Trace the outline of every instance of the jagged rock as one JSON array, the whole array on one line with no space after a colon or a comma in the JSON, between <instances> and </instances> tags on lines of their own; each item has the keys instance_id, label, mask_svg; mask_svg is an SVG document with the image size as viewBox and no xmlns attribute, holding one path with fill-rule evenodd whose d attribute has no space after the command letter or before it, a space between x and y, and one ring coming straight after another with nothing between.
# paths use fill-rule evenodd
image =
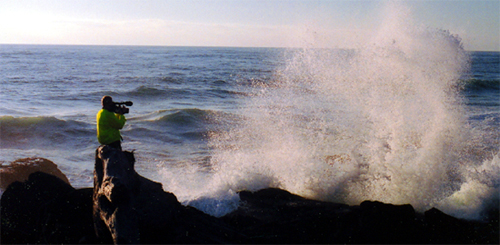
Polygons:
<instances>
[{"instance_id":1,"label":"jagged rock","mask_svg":"<svg viewBox=\"0 0 500 245\"><path fill-rule=\"evenodd\" d=\"M473 221L463 220L450 216L435 208L433 208L425 212L425 216L426 224L429 230L428 234L430 235L429 242L435 244L439 243L458 244L499 244L500 234L498 220L492 222L491 219L489 222Z\"/></svg>"},{"instance_id":2,"label":"jagged rock","mask_svg":"<svg viewBox=\"0 0 500 245\"><path fill-rule=\"evenodd\" d=\"M163 191L162 186L137 174L133 168L134 161L133 154L104 148L97 149L96 170L96 188L75 189L55 176L40 172L32 173L25 182L13 182L5 191L0 202L1 222L1 243L86 243L113 243L113 239L105 222L114 219L116 226L128 232L138 232L138 234L126 235L124 240L115 239L116 241L160 244L171 243L292 243L296 244L327 243L416 243L420 244L451 243L478 243L499 244L498 216L490 215L487 221L471 221L454 218L436 209L431 209L423 214L415 212L412 206L387 204L374 201L366 201L357 206L310 200L279 189L265 189L255 192L243 191L239 193L241 201L238 209L221 218L215 218L191 207L182 206L173 194ZM93 217L95 213L100 223L100 237L96 236ZM122 204L126 205L124 209L126 216L120 216L119 209ZM98 209L94 213L94 196L97 200Z\"/></svg>"},{"instance_id":3,"label":"jagged rock","mask_svg":"<svg viewBox=\"0 0 500 245\"><path fill-rule=\"evenodd\" d=\"M292 194L287 191L273 188L269 188L255 192L243 191L239 193L241 201L238 209L231 213L221 218L225 221L241 230L240 231L248 236L251 243L287 243L292 244L305 243L309 244L330 243L337 241L340 243L349 243L349 234L353 234L342 228L346 222L350 222L349 218L352 211L348 205L317 201L308 199Z\"/></svg>"},{"instance_id":4,"label":"jagged rock","mask_svg":"<svg viewBox=\"0 0 500 245\"><path fill-rule=\"evenodd\" d=\"M243 191L239 193L241 200L239 209L221 218L248 236L251 243L284 243L307 244L313 243L334 244L341 243L368 244L412 244L457 243L485 243L498 244L498 221L488 223L473 221L461 220L447 215L436 209L432 209L424 214L417 214L411 205L395 205L372 201L364 201L358 206L354 206L309 200L280 189L266 189L255 192Z\"/></svg>"},{"instance_id":5,"label":"jagged rock","mask_svg":"<svg viewBox=\"0 0 500 245\"><path fill-rule=\"evenodd\" d=\"M5 189L12 183L16 181L24 182L28 179L29 175L33 173L38 171L47 173L55 176L59 178L65 182L69 184L67 177L58 169L56 164L49 160L42 158L26 158L22 159L19 159L6 166L1 166L0 171L0 189Z\"/></svg>"},{"instance_id":6,"label":"jagged rock","mask_svg":"<svg viewBox=\"0 0 500 245\"><path fill-rule=\"evenodd\" d=\"M126 216L120 216L115 207L105 207L100 204L98 213L111 210L112 214L108 216L104 212L103 217L118 217L115 225L127 232L138 232L138 234L126 235L124 240L116 239L117 242L138 242L147 244L186 243L240 243L245 241L245 237L220 220L193 208L182 206L173 194L163 191L161 184L154 182L139 175L132 169L114 169L118 171L133 171L119 176L112 171L105 172L103 167L102 177L123 177L117 180L108 179L100 183L111 181L103 187L109 190L103 190L98 186L96 195L93 188L75 189L57 177L41 172L35 172L24 182L13 182L5 191L0 202L1 222L1 243L5 244L16 243L42 243L46 244L59 243L73 244L80 243L88 244L103 243L114 243L107 226L101 224L100 237L96 236L94 214L94 196L108 201L107 205L120 205L125 203L129 209L124 209ZM108 155L105 164L100 165L100 160L96 162L96 166L109 165L109 158L121 161L114 163L133 167L133 162L121 162L125 160L133 160L133 154L122 152ZM112 187L118 186L127 182L128 188L115 189ZM138 237L138 240L127 239L127 237ZM123 180L127 176L132 178L128 180ZM132 195L127 194L130 187ZM107 167L109 171L113 163Z\"/></svg>"},{"instance_id":7,"label":"jagged rock","mask_svg":"<svg viewBox=\"0 0 500 245\"><path fill-rule=\"evenodd\" d=\"M88 242L97 241L93 235L93 222L90 214L92 211L92 201L91 197L92 189L88 188L76 190L68 184L59 178L49 174L41 172L35 172L23 183L19 182L15 182L8 186L2 196L1 202L1 241L3 244L18 243L71 243Z\"/></svg>"},{"instance_id":8,"label":"jagged rock","mask_svg":"<svg viewBox=\"0 0 500 245\"><path fill-rule=\"evenodd\" d=\"M422 238L423 228L421 223L418 222L415 211L411 205L397 205L387 204L375 201L365 201L360 204L359 215L359 232L357 235L359 243L401 243L405 244L412 243L421 243L425 242Z\"/></svg>"},{"instance_id":9,"label":"jagged rock","mask_svg":"<svg viewBox=\"0 0 500 245\"><path fill-rule=\"evenodd\" d=\"M142 177L134 169L135 158L132 152L124 152L108 146L100 146L96 152L93 200L94 204L93 214L96 231L98 236L108 242L110 236L114 243L222 243L241 241L241 236L222 222L215 218L195 209L182 206L174 195L163 191L161 184Z\"/></svg>"}]
</instances>

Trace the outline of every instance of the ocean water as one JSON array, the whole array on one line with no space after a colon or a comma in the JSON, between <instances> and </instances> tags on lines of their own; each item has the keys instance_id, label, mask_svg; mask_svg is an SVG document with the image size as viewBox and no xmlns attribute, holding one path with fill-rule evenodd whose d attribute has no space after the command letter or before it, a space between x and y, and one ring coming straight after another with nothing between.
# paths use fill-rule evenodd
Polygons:
<instances>
[{"instance_id":1,"label":"ocean water","mask_svg":"<svg viewBox=\"0 0 500 245\"><path fill-rule=\"evenodd\" d=\"M55 162L76 188L92 186L94 155L97 147L95 114L100 110L100 97L110 95L116 101L133 101L126 125L122 131L124 150L135 150L137 172L162 184L165 191L173 192L183 204L193 206L209 214L220 216L234 210L239 202L237 191L276 187L310 198L357 205L364 200L377 200L396 204L411 203L419 212L435 207L457 217L477 219L492 205L498 205L500 182L499 138L500 114L500 52L471 52L463 50L460 38L446 31L389 21L382 25L375 36L357 49L281 48L164 47L98 46L0 45L0 161L3 166L17 159L28 157L43 157Z\"/></svg>"}]
</instances>

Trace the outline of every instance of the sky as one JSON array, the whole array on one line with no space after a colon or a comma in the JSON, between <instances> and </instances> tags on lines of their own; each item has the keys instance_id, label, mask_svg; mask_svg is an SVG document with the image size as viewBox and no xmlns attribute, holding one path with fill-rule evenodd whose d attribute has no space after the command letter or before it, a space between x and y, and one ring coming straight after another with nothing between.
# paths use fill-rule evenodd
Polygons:
<instances>
[{"instance_id":1,"label":"sky","mask_svg":"<svg viewBox=\"0 0 500 245\"><path fill-rule=\"evenodd\" d=\"M387 1L370 0L166 0L0 0L0 44L59 44L82 45L143 45L166 46L224 46L247 47L298 47L310 44L323 47L340 48L354 48L373 36L387 16ZM500 51L500 0L414 0L412 1L394 1L408 9L410 14L404 18L415 25L445 30L461 37L466 50L477 51Z\"/></svg>"}]
</instances>

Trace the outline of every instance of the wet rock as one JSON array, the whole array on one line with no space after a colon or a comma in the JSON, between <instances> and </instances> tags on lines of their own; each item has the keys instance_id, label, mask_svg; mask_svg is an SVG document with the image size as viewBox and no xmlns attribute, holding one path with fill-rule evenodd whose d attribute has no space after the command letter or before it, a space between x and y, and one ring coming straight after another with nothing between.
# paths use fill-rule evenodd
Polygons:
<instances>
[{"instance_id":1,"label":"wet rock","mask_svg":"<svg viewBox=\"0 0 500 245\"><path fill-rule=\"evenodd\" d=\"M372 201L364 201L358 206L351 206L321 201L309 200L280 189L266 189L255 192L243 191L239 193L241 200L241 204L237 210L221 218L235 227L241 232L247 235L251 243L273 243L316 244L320 243L327 244L349 243L360 244L428 244L443 243L452 244L477 243L498 244L499 240L498 231L498 221L485 222L462 220L447 215L436 209L432 209L423 214L416 213L411 205L395 205Z\"/></svg>"},{"instance_id":2,"label":"wet rock","mask_svg":"<svg viewBox=\"0 0 500 245\"><path fill-rule=\"evenodd\" d=\"M74 244L81 243L85 244L108 243L134 243L138 242L147 244L186 243L240 243L245 241L245 236L239 233L222 221L193 208L181 205L173 194L163 191L161 184L154 182L139 175L132 169L124 169L132 172L118 176L112 170L101 176L120 178L111 181L114 186L109 186L109 190L102 190L103 185L93 188L75 189L64 181L55 176L40 172L34 172L25 182L13 182L5 191L0 202L1 222L1 244L24 243L39 243L48 244L59 243ZM107 204L98 203L98 218L110 216L114 226L121 228L114 241L108 226L96 222L94 197L107 200ZM117 159L126 166L125 160L134 160L132 153L118 153L106 157ZM115 192L114 187L121 184L128 186ZM96 234L96 229L100 224L102 229ZM137 233L123 235L120 232ZM95 166L100 166L97 160ZM131 161L129 166L134 167ZM109 214L104 212L112 210Z\"/></svg>"},{"instance_id":3,"label":"wet rock","mask_svg":"<svg viewBox=\"0 0 500 245\"><path fill-rule=\"evenodd\" d=\"M411 205L395 205L374 201L365 201L360 204L358 212L359 217L358 242L363 243L402 243L406 244L411 243L422 243L426 241L422 239L422 224L418 222L415 211Z\"/></svg>"},{"instance_id":4,"label":"wet rock","mask_svg":"<svg viewBox=\"0 0 500 245\"><path fill-rule=\"evenodd\" d=\"M140 176L134 169L135 158L132 152L124 152L108 146L100 146L96 152L96 160L94 176L93 207L93 215L97 235L103 241L119 243L223 243L240 241L239 235L225 224L217 219L193 208L182 206L172 193L164 192L161 184Z\"/></svg>"},{"instance_id":5,"label":"wet rock","mask_svg":"<svg viewBox=\"0 0 500 245\"><path fill-rule=\"evenodd\" d=\"M92 189L88 188L76 190L64 181L53 175L41 172L34 172L24 183L18 182L12 183L5 191L2 196L1 203L1 241L3 244L18 243L78 243L81 241L95 241L95 236L93 236L93 224L91 216L89 215L92 210L92 201L91 197Z\"/></svg>"},{"instance_id":6,"label":"wet rock","mask_svg":"<svg viewBox=\"0 0 500 245\"><path fill-rule=\"evenodd\" d=\"M29 175L33 173L38 171L47 173L55 176L59 178L65 182L69 184L67 177L59 170L56 164L49 160L42 158L25 158L17 160L6 166L1 166L0 171L0 189L4 190L12 183L16 181L24 182L28 179Z\"/></svg>"},{"instance_id":7,"label":"wet rock","mask_svg":"<svg viewBox=\"0 0 500 245\"><path fill-rule=\"evenodd\" d=\"M221 218L226 222L235 226L243 233L247 235L251 243L287 243L291 244L304 243L310 244L325 243L330 243L335 240L341 243L348 243L354 231L342 228L344 224L350 222L352 211L348 205L311 200L295 195L283 190L271 188L255 192L243 191L239 193L241 199L241 203L239 209Z\"/></svg>"},{"instance_id":8,"label":"wet rock","mask_svg":"<svg viewBox=\"0 0 500 245\"><path fill-rule=\"evenodd\" d=\"M436 243L461 244L499 244L499 227L498 220L493 222L473 221L458 219L454 217L450 216L435 208L433 208L425 212L425 218L427 230L427 234L429 234L429 243L438 244Z\"/></svg>"},{"instance_id":9,"label":"wet rock","mask_svg":"<svg viewBox=\"0 0 500 245\"><path fill-rule=\"evenodd\" d=\"M1 243L82 243L86 244L124 242L138 242L147 244L184 243L196 244L205 243L252 243L271 244L282 243L305 244L366 243L405 244L466 243L499 244L498 215L491 214L486 221L471 221L454 218L436 209L431 209L423 214L416 212L411 205L395 205L372 201L367 201L355 206L307 199L284 190L272 188L260 190L255 192L243 191L239 193L241 201L238 209L220 218L213 217L194 208L181 205L172 193L165 192L160 184L145 178L135 172L133 154L99 147L96 156L96 188L75 189L59 178L43 172L34 172L25 182L13 182L5 191L0 202L1 220ZM121 229L114 232L110 228ZM116 234L113 240L112 231Z\"/></svg>"}]
</instances>

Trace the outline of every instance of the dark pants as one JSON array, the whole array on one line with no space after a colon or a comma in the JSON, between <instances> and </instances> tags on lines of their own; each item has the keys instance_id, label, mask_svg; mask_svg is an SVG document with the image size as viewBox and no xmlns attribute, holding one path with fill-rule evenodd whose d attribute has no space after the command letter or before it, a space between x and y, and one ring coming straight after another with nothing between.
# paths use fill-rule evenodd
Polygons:
<instances>
[{"instance_id":1,"label":"dark pants","mask_svg":"<svg viewBox=\"0 0 500 245\"><path fill-rule=\"evenodd\" d=\"M121 141L117 141L113 142L109 144L106 144L109 146L120 150L120 151L122 150L121 145Z\"/></svg>"}]
</instances>

